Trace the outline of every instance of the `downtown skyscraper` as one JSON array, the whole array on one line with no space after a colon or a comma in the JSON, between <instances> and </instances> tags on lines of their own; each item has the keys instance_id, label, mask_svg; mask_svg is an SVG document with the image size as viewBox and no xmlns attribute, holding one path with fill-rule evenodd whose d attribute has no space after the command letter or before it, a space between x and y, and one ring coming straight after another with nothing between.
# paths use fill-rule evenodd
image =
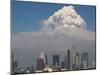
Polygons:
<instances>
[{"instance_id":1,"label":"downtown skyscraper","mask_svg":"<svg viewBox=\"0 0 100 75\"><path fill-rule=\"evenodd\" d=\"M67 68L69 71L71 67L70 66L70 49L68 49L67 52Z\"/></svg>"},{"instance_id":2,"label":"downtown skyscraper","mask_svg":"<svg viewBox=\"0 0 100 75\"><path fill-rule=\"evenodd\" d=\"M59 63L60 59L58 54L54 54L53 57L53 65L58 65L59 67Z\"/></svg>"},{"instance_id":3,"label":"downtown skyscraper","mask_svg":"<svg viewBox=\"0 0 100 75\"><path fill-rule=\"evenodd\" d=\"M86 69L88 68L89 60L88 61L89 56L88 58L88 54L89 53L86 52L82 53L81 60L81 68Z\"/></svg>"}]
</instances>

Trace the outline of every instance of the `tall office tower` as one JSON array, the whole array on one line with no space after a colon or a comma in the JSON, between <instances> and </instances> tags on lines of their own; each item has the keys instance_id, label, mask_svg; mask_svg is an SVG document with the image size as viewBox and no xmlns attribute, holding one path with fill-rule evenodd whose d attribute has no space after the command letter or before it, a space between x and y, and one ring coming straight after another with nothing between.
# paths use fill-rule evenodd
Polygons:
<instances>
[{"instance_id":1,"label":"tall office tower","mask_svg":"<svg viewBox=\"0 0 100 75\"><path fill-rule=\"evenodd\" d=\"M86 52L84 53L82 53L81 60L81 68L84 69L88 69L88 53Z\"/></svg>"},{"instance_id":2,"label":"tall office tower","mask_svg":"<svg viewBox=\"0 0 100 75\"><path fill-rule=\"evenodd\" d=\"M38 58L37 61L37 68L36 66L37 70L43 70L44 68L44 60L42 58Z\"/></svg>"},{"instance_id":3,"label":"tall office tower","mask_svg":"<svg viewBox=\"0 0 100 75\"><path fill-rule=\"evenodd\" d=\"M43 59L44 65L46 61L45 57L45 53L43 52L40 53L40 58Z\"/></svg>"},{"instance_id":4,"label":"tall office tower","mask_svg":"<svg viewBox=\"0 0 100 75\"><path fill-rule=\"evenodd\" d=\"M67 56L64 56L65 67L67 68Z\"/></svg>"},{"instance_id":5,"label":"tall office tower","mask_svg":"<svg viewBox=\"0 0 100 75\"><path fill-rule=\"evenodd\" d=\"M61 69L65 69L65 61L61 61Z\"/></svg>"},{"instance_id":6,"label":"tall office tower","mask_svg":"<svg viewBox=\"0 0 100 75\"><path fill-rule=\"evenodd\" d=\"M42 60L43 58L44 64L48 64L47 56L48 55L43 52L40 53L40 57Z\"/></svg>"},{"instance_id":7,"label":"tall office tower","mask_svg":"<svg viewBox=\"0 0 100 75\"><path fill-rule=\"evenodd\" d=\"M67 52L67 68L69 71L71 67L70 66L70 49L68 49Z\"/></svg>"},{"instance_id":8,"label":"tall office tower","mask_svg":"<svg viewBox=\"0 0 100 75\"><path fill-rule=\"evenodd\" d=\"M45 63L47 66L48 62L47 53L46 55L45 53Z\"/></svg>"},{"instance_id":9,"label":"tall office tower","mask_svg":"<svg viewBox=\"0 0 100 75\"><path fill-rule=\"evenodd\" d=\"M72 70L75 70L75 55L72 55Z\"/></svg>"},{"instance_id":10,"label":"tall office tower","mask_svg":"<svg viewBox=\"0 0 100 75\"><path fill-rule=\"evenodd\" d=\"M76 53L75 60L75 67L76 71L78 69L80 69L80 57L79 53Z\"/></svg>"},{"instance_id":11,"label":"tall office tower","mask_svg":"<svg viewBox=\"0 0 100 75\"><path fill-rule=\"evenodd\" d=\"M59 66L59 63L60 59L58 54L54 54L53 57L53 66Z\"/></svg>"}]
</instances>

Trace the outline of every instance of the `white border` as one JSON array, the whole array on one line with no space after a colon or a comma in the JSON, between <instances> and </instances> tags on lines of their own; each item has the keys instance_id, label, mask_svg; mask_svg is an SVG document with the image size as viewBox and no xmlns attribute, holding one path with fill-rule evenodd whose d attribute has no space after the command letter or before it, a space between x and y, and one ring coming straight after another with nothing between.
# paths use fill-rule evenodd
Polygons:
<instances>
[{"instance_id":1,"label":"white border","mask_svg":"<svg viewBox=\"0 0 100 75\"><path fill-rule=\"evenodd\" d=\"M10 69L10 0L0 0L0 75L9 75ZM100 20L99 22L100 18L100 0L30 0L28 1L33 1L46 2L63 3L76 4L91 5L96 5L97 9L97 27L96 25L97 31L97 37L96 41L97 40L96 44L97 46L97 51L96 49L97 55L97 69L95 70L79 71L64 72L50 73L41 73L41 74L42 75L55 75L55 74L59 75L63 74L64 75L68 74L73 75L85 75L83 74L89 75L87 74L94 75L99 75L100 73L100 58L99 60L100 54L99 55L100 51L100 45L99 47L100 39L100 28L99 30L100 26ZM35 75L40 75L40 74L34 74Z\"/></svg>"},{"instance_id":2,"label":"white border","mask_svg":"<svg viewBox=\"0 0 100 75\"><path fill-rule=\"evenodd\" d=\"M10 70L9 67L10 69L10 1L8 0L0 0L0 75L5 75L9 74Z\"/></svg>"},{"instance_id":3,"label":"white border","mask_svg":"<svg viewBox=\"0 0 100 75\"><path fill-rule=\"evenodd\" d=\"M67 3L74 4L78 4L91 5L95 5L97 1L98 0L92 0L94 1L88 0L16 0L19 1L32 1L45 2L58 3Z\"/></svg>"}]
</instances>

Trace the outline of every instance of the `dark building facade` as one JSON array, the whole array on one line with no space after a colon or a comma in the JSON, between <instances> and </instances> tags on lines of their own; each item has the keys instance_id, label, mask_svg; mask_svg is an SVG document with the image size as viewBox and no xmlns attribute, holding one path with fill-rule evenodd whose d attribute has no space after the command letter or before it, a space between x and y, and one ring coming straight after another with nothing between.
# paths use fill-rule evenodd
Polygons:
<instances>
[{"instance_id":1,"label":"dark building facade","mask_svg":"<svg viewBox=\"0 0 100 75\"><path fill-rule=\"evenodd\" d=\"M47 66L48 62L47 53L46 55L45 53L45 63Z\"/></svg>"},{"instance_id":2,"label":"dark building facade","mask_svg":"<svg viewBox=\"0 0 100 75\"><path fill-rule=\"evenodd\" d=\"M71 67L70 66L70 49L68 49L67 52L67 68L69 71Z\"/></svg>"},{"instance_id":3,"label":"dark building facade","mask_svg":"<svg viewBox=\"0 0 100 75\"><path fill-rule=\"evenodd\" d=\"M59 65L60 59L58 54L54 54L56 55L53 55L53 66L57 65L58 67Z\"/></svg>"},{"instance_id":4,"label":"dark building facade","mask_svg":"<svg viewBox=\"0 0 100 75\"><path fill-rule=\"evenodd\" d=\"M39 70L43 70L44 68L44 60L40 58L38 58L37 61L37 65L36 69Z\"/></svg>"},{"instance_id":5,"label":"dark building facade","mask_svg":"<svg viewBox=\"0 0 100 75\"><path fill-rule=\"evenodd\" d=\"M65 61L61 61L61 69L62 69L66 68Z\"/></svg>"},{"instance_id":6,"label":"dark building facade","mask_svg":"<svg viewBox=\"0 0 100 75\"><path fill-rule=\"evenodd\" d=\"M67 68L67 56L64 56L65 67Z\"/></svg>"}]
</instances>

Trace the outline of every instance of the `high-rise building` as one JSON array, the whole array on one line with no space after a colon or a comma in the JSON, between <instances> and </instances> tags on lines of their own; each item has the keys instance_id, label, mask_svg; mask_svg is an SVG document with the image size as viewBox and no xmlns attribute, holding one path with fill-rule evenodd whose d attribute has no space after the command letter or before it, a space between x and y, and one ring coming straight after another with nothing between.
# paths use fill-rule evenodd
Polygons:
<instances>
[{"instance_id":1,"label":"high-rise building","mask_svg":"<svg viewBox=\"0 0 100 75\"><path fill-rule=\"evenodd\" d=\"M36 66L37 70L43 70L44 68L44 60L42 58L38 58L37 61L37 68Z\"/></svg>"},{"instance_id":2,"label":"high-rise building","mask_svg":"<svg viewBox=\"0 0 100 75\"><path fill-rule=\"evenodd\" d=\"M65 67L67 68L67 56L64 56Z\"/></svg>"},{"instance_id":3,"label":"high-rise building","mask_svg":"<svg viewBox=\"0 0 100 75\"><path fill-rule=\"evenodd\" d=\"M70 49L68 49L67 52L67 68L69 71L71 67L70 66Z\"/></svg>"},{"instance_id":4,"label":"high-rise building","mask_svg":"<svg viewBox=\"0 0 100 75\"><path fill-rule=\"evenodd\" d=\"M61 61L61 69L65 69L65 61Z\"/></svg>"},{"instance_id":5,"label":"high-rise building","mask_svg":"<svg viewBox=\"0 0 100 75\"><path fill-rule=\"evenodd\" d=\"M59 66L59 63L60 59L58 54L54 54L53 57L53 66L57 66L55 65Z\"/></svg>"},{"instance_id":6,"label":"high-rise building","mask_svg":"<svg viewBox=\"0 0 100 75\"><path fill-rule=\"evenodd\" d=\"M88 53L86 52L84 53L82 53L81 60L81 68L83 69L87 69L88 67L88 62L89 64L88 59Z\"/></svg>"},{"instance_id":7,"label":"high-rise building","mask_svg":"<svg viewBox=\"0 0 100 75\"><path fill-rule=\"evenodd\" d=\"M72 55L72 70L75 70L75 55Z\"/></svg>"},{"instance_id":8,"label":"high-rise building","mask_svg":"<svg viewBox=\"0 0 100 75\"><path fill-rule=\"evenodd\" d=\"M80 69L80 57L79 53L76 53L75 60L75 69Z\"/></svg>"},{"instance_id":9,"label":"high-rise building","mask_svg":"<svg viewBox=\"0 0 100 75\"><path fill-rule=\"evenodd\" d=\"M40 53L40 57L42 60L43 58L44 64L48 64L47 54L46 54L43 52Z\"/></svg>"},{"instance_id":10,"label":"high-rise building","mask_svg":"<svg viewBox=\"0 0 100 75\"><path fill-rule=\"evenodd\" d=\"M40 53L40 58L43 59L44 64L46 59L45 58L45 53L43 52Z\"/></svg>"},{"instance_id":11,"label":"high-rise building","mask_svg":"<svg viewBox=\"0 0 100 75\"><path fill-rule=\"evenodd\" d=\"M45 53L45 63L47 66L48 62L47 53L46 55Z\"/></svg>"}]
</instances>

